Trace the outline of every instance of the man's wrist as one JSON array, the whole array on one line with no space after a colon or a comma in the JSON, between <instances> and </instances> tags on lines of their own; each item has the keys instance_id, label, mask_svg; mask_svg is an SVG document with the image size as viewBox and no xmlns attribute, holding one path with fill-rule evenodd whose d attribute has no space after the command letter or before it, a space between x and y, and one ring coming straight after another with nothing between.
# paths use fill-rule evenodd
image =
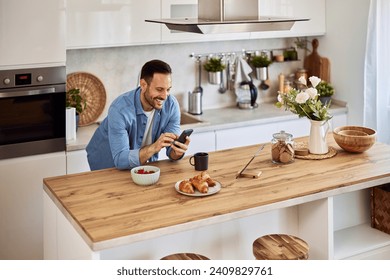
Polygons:
<instances>
[{"instance_id":1,"label":"man's wrist","mask_svg":"<svg viewBox=\"0 0 390 280\"><path fill-rule=\"evenodd\" d=\"M173 149L171 149L170 156L171 159L173 160L177 160L181 159L184 155L184 153L180 154L178 153Z\"/></svg>"}]
</instances>

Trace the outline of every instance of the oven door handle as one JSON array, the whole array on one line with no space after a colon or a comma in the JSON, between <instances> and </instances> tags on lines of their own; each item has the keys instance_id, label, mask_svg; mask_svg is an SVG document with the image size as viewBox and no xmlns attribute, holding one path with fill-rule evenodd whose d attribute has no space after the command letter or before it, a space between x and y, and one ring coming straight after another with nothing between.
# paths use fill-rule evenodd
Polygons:
<instances>
[{"instance_id":1,"label":"oven door handle","mask_svg":"<svg viewBox=\"0 0 390 280\"><path fill-rule=\"evenodd\" d=\"M48 87L50 88L34 89L30 90L14 91L0 91L0 98L14 97L27 96L39 95L43 94L54 93L56 92L56 88L54 87Z\"/></svg>"}]
</instances>

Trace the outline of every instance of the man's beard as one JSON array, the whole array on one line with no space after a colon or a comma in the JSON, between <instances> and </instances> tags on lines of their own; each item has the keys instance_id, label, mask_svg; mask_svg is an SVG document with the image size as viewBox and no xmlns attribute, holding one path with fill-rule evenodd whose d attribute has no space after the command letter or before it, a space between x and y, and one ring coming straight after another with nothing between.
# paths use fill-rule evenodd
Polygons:
<instances>
[{"instance_id":1,"label":"man's beard","mask_svg":"<svg viewBox=\"0 0 390 280\"><path fill-rule=\"evenodd\" d=\"M162 105L162 104L160 105L156 108L155 102L159 100L161 100L163 102L165 101L163 100L158 97L151 99L149 95L149 87L147 87L147 88L144 95L147 102L152 108L153 109L158 109L163 106Z\"/></svg>"}]
</instances>

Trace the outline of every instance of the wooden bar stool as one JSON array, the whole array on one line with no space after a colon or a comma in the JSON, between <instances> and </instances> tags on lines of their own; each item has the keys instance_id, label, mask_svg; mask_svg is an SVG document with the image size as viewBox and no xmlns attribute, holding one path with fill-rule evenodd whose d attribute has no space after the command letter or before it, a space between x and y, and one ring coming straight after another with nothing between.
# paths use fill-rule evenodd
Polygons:
<instances>
[{"instance_id":1,"label":"wooden bar stool","mask_svg":"<svg viewBox=\"0 0 390 280\"><path fill-rule=\"evenodd\" d=\"M297 237L291 235L281 234L271 234L269 235L265 235L257 239L253 243L253 254L257 260L304 260L308 259L308 255L309 247L307 243L303 240Z\"/></svg>"},{"instance_id":2,"label":"wooden bar stool","mask_svg":"<svg viewBox=\"0 0 390 280\"><path fill-rule=\"evenodd\" d=\"M168 255L160 259L163 260L208 260L210 259L202 255L193 253L178 253L174 254Z\"/></svg>"}]
</instances>

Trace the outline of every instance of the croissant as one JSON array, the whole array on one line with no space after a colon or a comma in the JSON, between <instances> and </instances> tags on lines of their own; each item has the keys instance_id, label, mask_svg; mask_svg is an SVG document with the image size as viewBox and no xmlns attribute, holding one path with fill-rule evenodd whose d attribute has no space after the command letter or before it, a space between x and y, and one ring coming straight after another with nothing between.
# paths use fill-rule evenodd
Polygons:
<instances>
[{"instance_id":1,"label":"croissant","mask_svg":"<svg viewBox=\"0 0 390 280\"><path fill-rule=\"evenodd\" d=\"M208 183L207 185L206 181L199 180L198 178L191 178L190 181L195 188L201 193L207 193L208 191Z\"/></svg>"},{"instance_id":2,"label":"croissant","mask_svg":"<svg viewBox=\"0 0 390 280\"><path fill-rule=\"evenodd\" d=\"M209 185L207 186L212 187L216 185L216 183L210 176L206 171L202 171L200 175L203 182L204 181Z\"/></svg>"},{"instance_id":3,"label":"croissant","mask_svg":"<svg viewBox=\"0 0 390 280\"><path fill-rule=\"evenodd\" d=\"M186 193L192 194L194 193L194 189L193 186L189 180L184 180L180 182L179 186L179 190Z\"/></svg>"}]
</instances>

